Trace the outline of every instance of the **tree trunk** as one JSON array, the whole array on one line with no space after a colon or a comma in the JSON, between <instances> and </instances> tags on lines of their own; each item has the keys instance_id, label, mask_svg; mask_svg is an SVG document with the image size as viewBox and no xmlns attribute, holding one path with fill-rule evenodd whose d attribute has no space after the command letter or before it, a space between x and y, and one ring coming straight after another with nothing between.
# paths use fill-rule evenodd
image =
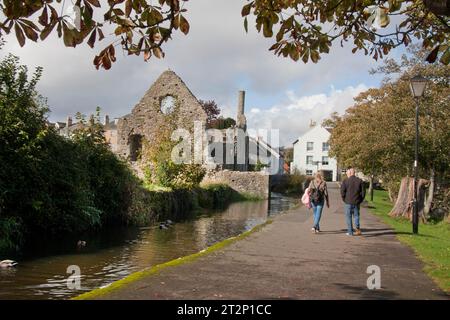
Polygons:
<instances>
[{"instance_id":1,"label":"tree trunk","mask_svg":"<svg viewBox=\"0 0 450 320\"><path fill-rule=\"evenodd\" d=\"M394 197L394 193L392 189L393 188L388 187L388 193L390 201L391 202L395 202L396 200L395 195Z\"/></svg>"},{"instance_id":2,"label":"tree trunk","mask_svg":"<svg viewBox=\"0 0 450 320\"><path fill-rule=\"evenodd\" d=\"M435 181L435 174L434 169L431 169L430 172L430 181L428 189L428 194L425 199L424 210L423 215L424 213L424 217L428 218L430 215L431 208L433 200L434 195Z\"/></svg>"},{"instance_id":3,"label":"tree trunk","mask_svg":"<svg viewBox=\"0 0 450 320\"><path fill-rule=\"evenodd\" d=\"M423 223L424 223L428 222L424 214L424 207L426 195L426 189L429 184L429 181L424 179L419 179L418 184L417 190L418 194L417 193L418 209L418 214Z\"/></svg>"},{"instance_id":4,"label":"tree trunk","mask_svg":"<svg viewBox=\"0 0 450 320\"><path fill-rule=\"evenodd\" d=\"M413 211L413 207L414 179L410 177L404 177L401 182L398 195L396 202L389 215L393 217L403 217L412 220ZM419 179L417 187L417 192L418 212L422 222L426 222L424 215L425 191L426 186L428 185L429 181L424 179Z\"/></svg>"},{"instance_id":5,"label":"tree trunk","mask_svg":"<svg viewBox=\"0 0 450 320\"><path fill-rule=\"evenodd\" d=\"M413 187L414 179L409 177L404 177L401 182L397 199L394 206L389 214L390 216L397 217L403 217L412 220L412 207L413 191Z\"/></svg>"}]
</instances>

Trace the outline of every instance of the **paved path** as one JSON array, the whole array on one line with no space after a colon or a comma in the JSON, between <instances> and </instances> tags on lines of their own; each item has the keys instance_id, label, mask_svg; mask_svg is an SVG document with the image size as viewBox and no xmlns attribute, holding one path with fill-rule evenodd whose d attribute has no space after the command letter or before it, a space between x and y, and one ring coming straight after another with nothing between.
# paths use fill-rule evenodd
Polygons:
<instances>
[{"instance_id":1,"label":"paved path","mask_svg":"<svg viewBox=\"0 0 450 320\"><path fill-rule=\"evenodd\" d=\"M400 243L392 230L363 208L362 213L362 225L363 237L350 237L345 235L345 224L342 204L339 198L337 185L330 185L331 208L324 210L321 226L322 233L316 235L311 233L312 217L310 211L303 207L278 216L273 223L246 238L218 251L192 262L163 270L160 274L146 277L110 293L102 298L107 299L374 299L449 299L422 271L423 265L416 259L412 250ZM368 275L366 271L369 265L378 265L381 269L381 290L368 290L366 284Z\"/></svg>"}]
</instances>

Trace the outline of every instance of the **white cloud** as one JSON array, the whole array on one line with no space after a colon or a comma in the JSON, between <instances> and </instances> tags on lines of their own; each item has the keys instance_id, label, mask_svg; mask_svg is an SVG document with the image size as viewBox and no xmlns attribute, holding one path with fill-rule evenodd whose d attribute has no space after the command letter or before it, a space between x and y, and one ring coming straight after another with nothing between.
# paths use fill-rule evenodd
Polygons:
<instances>
[{"instance_id":1,"label":"white cloud","mask_svg":"<svg viewBox=\"0 0 450 320\"><path fill-rule=\"evenodd\" d=\"M331 89L329 93L320 94L308 96L299 96L292 91L286 91L287 103L274 106L267 110L263 110L257 113L253 112L247 114L248 124L248 128L259 129L280 129L280 145L290 146L300 135L307 131L311 120L315 121L319 124L333 112L337 112L341 114L354 103L353 98L369 88L364 84L360 84L356 86L350 86L340 90Z\"/></svg>"}]
</instances>

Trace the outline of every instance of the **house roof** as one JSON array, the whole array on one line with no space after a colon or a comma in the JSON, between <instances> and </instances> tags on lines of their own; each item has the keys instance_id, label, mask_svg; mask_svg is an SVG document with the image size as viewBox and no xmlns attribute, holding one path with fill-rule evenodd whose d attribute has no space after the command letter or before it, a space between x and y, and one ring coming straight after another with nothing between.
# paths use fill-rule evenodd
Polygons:
<instances>
[{"instance_id":1,"label":"house roof","mask_svg":"<svg viewBox=\"0 0 450 320\"><path fill-rule=\"evenodd\" d=\"M332 128L327 128L320 126L314 126L307 131L302 134L298 139L293 142L293 146L294 145L300 141L304 136L308 135L311 131L319 129L324 130L325 130L329 133L333 132L332 131Z\"/></svg>"}]
</instances>

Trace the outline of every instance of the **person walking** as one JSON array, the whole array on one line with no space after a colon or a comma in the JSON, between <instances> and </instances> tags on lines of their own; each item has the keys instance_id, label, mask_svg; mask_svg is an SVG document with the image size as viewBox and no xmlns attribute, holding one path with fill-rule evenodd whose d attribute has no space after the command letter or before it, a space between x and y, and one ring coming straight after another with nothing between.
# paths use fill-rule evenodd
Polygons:
<instances>
[{"instance_id":1,"label":"person walking","mask_svg":"<svg viewBox=\"0 0 450 320\"><path fill-rule=\"evenodd\" d=\"M364 184L362 180L355 176L355 169L351 167L348 168L346 173L348 178L342 182L341 187L341 197L345 204L345 212L347 227L347 235L351 236L356 235L361 235L360 222L360 204L364 201L365 197L365 189ZM356 229L354 233L353 226L353 216Z\"/></svg>"},{"instance_id":2,"label":"person walking","mask_svg":"<svg viewBox=\"0 0 450 320\"><path fill-rule=\"evenodd\" d=\"M329 209L329 199L328 194L327 185L322 175L318 172L315 177L310 183L309 187L309 191L311 203L313 210L314 220L314 224L311 230L314 233L320 233L320 222L323 209L325 202Z\"/></svg>"}]
</instances>

